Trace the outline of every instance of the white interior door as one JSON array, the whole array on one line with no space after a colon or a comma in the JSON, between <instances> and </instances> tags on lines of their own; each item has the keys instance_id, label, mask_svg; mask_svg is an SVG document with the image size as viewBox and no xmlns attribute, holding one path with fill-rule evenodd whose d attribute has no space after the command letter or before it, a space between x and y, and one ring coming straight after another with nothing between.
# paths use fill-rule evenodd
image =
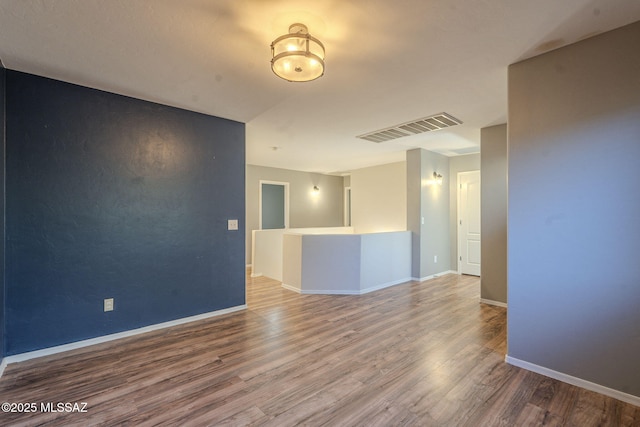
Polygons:
<instances>
[{"instance_id":1,"label":"white interior door","mask_svg":"<svg viewBox=\"0 0 640 427\"><path fill-rule=\"evenodd\" d=\"M458 254L459 258L458 265L458 269L461 274L466 274L480 276L481 270L481 223L480 219L481 205L480 178L480 171L472 171L458 173Z\"/></svg>"}]
</instances>

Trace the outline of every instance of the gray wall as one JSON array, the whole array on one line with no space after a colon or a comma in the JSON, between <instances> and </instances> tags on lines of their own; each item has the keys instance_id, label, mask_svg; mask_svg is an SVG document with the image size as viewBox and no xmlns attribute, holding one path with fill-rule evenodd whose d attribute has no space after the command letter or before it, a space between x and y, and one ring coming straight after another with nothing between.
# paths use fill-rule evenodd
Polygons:
<instances>
[{"instance_id":1,"label":"gray wall","mask_svg":"<svg viewBox=\"0 0 640 427\"><path fill-rule=\"evenodd\" d=\"M247 264L251 264L251 231L259 228L259 184L260 180L288 182L290 189L290 215L289 219L291 228L314 227L334 227L343 225L343 200L344 196L343 177L336 176L251 165L246 165L246 259ZM312 191L314 184L320 188L319 194L313 196Z\"/></svg>"},{"instance_id":2,"label":"gray wall","mask_svg":"<svg viewBox=\"0 0 640 427\"><path fill-rule=\"evenodd\" d=\"M449 158L449 189L450 211L449 222L450 244L450 270L457 271L458 267L458 244L457 205L457 197L458 193L457 184L457 173L462 172L480 170L480 154L476 154L462 155Z\"/></svg>"},{"instance_id":3,"label":"gray wall","mask_svg":"<svg viewBox=\"0 0 640 427\"><path fill-rule=\"evenodd\" d=\"M450 209L449 202L449 158L445 156L422 149L407 150L407 230L412 231L412 278L419 279L448 271L450 266L450 244L449 221ZM443 185L427 185L426 183L433 178L433 171L443 175ZM434 263L434 256L438 256L438 261ZM424 216L424 224L420 223Z\"/></svg>"},{"instance_id":4,"label":"gray wall","mask_svg":"<svg viewBox=\"0 0 640 427\"><path fill-rule=\"evenodd\" d=\"M636 396L640 396L640 264L637 259L640 252L640 198L637 193L640 175L640 21L630 25L510 66L508 90L509 95L508 270L508 353L510 357L531 363Z\"/></svg>"},{"instance_id":5,"label":"gray wall","mask_svg":"<svg viewBox=\"0 0 640 427\"><path fill-rule=\"evenodd\" d=\"M487 300L498 302L507 303L507 125L504 124L481 129L481 166L482 170L481 193L482 206L481 211L481 227L482 231L481 250L481 298Z\"/></svg>"}]
</instances>

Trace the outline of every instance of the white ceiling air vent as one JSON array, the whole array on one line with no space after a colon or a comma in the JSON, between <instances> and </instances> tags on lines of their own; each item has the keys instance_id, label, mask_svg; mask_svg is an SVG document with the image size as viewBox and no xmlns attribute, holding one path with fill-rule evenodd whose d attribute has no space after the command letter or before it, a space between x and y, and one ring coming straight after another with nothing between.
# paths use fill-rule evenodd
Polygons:
<instances>
[{"instance_id":1,"label":"white ceiling air vent","mask_svg":"<svg viewBox=\"0 0 640 427\"><path fill-rule=\"evenodd\" d=\"M357 136L357 138L367 140L372 142L379 143L407 136L438 130L457 125L462 124L462 121L446 113L440 113L434 115L380 130Z\"/></svg>"}]
</instances>

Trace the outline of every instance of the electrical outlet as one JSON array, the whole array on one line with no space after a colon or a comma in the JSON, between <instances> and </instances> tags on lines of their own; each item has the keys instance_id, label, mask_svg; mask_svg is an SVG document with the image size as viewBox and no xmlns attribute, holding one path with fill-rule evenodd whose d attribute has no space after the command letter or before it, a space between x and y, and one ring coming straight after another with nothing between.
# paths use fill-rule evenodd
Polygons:
<instances>
[{"instance_id":1,"label":"electrical outlet","mask_svg":"<svg viewBox=\"0 0 640 427\"><path fill-rule=\"evenodd\" d=\"M238 230L238 220L236 219L229 219L228 222L228 230Z\"/></svg>"},{"instance_id":2,"label":"electrical outlet","mask_svg":"<svg viewBox=\"0 0 640 427\"><path fill-rule=\"evenodd\" d=\"M104 312L111 311L115 310L114 309L114 299L112 298L106 298L108 299L104 299Z\"/></svg>"},{"instance_id":3,"label":"electrical outlet","mask_svg":"<svg viewBox=\"0 0 640 427\"><path fill-rule=\"evenodd\" d=\"M434 255L434 263L435 263L439 262L437 260L437 255Z\"/></svg>"}]
</instances>

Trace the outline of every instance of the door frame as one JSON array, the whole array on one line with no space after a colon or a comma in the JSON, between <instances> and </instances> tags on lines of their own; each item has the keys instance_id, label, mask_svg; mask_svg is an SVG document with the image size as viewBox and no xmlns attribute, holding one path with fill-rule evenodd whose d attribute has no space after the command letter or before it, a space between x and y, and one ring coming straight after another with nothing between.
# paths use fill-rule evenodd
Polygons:
<instances>
[{"instance_id":1,"label":"door frame","mask_svg":"<svg viewBox=\"0 0 640 427\"><path fill-rule=\"evenodd\" d=\"M259 230L263 230L262 223L262 190L263 184L275 185L279 185L284 187L284 228L287 229L289 228L289 193L290 191L289 186L289 182L285 182L265 180L259 180L259 201L258 206L259 210L258 214L259 218Z\"/></svg>"},{"instance_id":2,"label":"door frame","mask_svg":"<svg viewBox=\"0 0 640 427\"><path fill-rule=\"evenodd\" d=\"M456 191L457 197L457 210L456 223L457 245L457 266L458 274L461 276L462 272L461 251L464 247L463 237L460 232L461 220L461 193L462 187L461 180L462 176L472 174L478 172L480 180L481 183L481 169L466 171L457 173ZM482 200L480 200L480 204L482 204Z\"/></svg>"},{"instance_id":3,"label":"door frame","mask_svg":"<svg viewBox=\"0 0 640 427\"><path fill-rule=\"evenodd\" d=\"M352 226L351 223L351 212L352 198L351 200L352 194L351 187L344 187L344 200L343 204L344 208L343 225L348 227Z\"/></svg>"}]
</instances>

